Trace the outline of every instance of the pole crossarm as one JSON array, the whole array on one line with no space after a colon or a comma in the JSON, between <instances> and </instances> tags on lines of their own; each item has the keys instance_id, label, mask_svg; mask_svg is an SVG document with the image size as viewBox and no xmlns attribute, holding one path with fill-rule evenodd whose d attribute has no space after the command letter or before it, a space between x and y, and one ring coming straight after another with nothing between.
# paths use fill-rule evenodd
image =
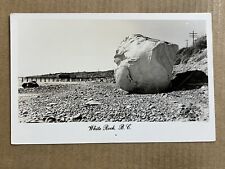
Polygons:
<instances>
[{"instance_id":1,"label":"pole crossarm","mask_svg":"<svg viewBox=\"0 0 225 169\"><path fill-rule=\"evenodd\" d=\"M195 37L197 37L197 33L195 31L194 33L194 29L193 32L189 33L190 37L192 37L193 43L193 47L195 43Z\"/></svg>"}]
</instances>

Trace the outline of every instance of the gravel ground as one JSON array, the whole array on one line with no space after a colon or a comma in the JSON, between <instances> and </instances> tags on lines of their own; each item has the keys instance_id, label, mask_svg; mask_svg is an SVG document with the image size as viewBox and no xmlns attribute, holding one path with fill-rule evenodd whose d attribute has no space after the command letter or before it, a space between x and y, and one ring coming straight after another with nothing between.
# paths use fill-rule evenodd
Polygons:
<instances>
[{"instance_id":1,"label":"gravel ground","mask_svg":"<svg viewBox=\"0 0 225 169\"><path fill-rule=\"evenodd\" d=\"M98 122L102 121L107 122L126 122L130 121L145 122L184 121L207 121L209 117L208 106L208 86L203 86L198 89L179 91L175 91L167 93L153 94L129 94L116 87L115 83L93 82L84 82L70 83L65 83L55 84L47 83L36 88L28 89L19 88L19 121L22 122L36 123L51 122Z\"/></svg>"}]
</instances>

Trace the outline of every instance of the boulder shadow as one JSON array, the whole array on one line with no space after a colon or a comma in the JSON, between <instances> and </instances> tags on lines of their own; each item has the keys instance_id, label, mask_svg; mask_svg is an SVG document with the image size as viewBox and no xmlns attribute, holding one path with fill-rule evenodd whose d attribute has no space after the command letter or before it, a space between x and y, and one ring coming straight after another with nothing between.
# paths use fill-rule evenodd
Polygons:
<instances>
[{"instance_id":1,"label":"boulder shadow","mask_svg":"<svg viewBox=\"0 0 225 169\"><path fill-rule=\"evenodd\" d=\"M193 89L197 89L203 86L208 84L208 77L203 71L195 70L193 71L189 71L181 73L176 74L175 78L171 81L171 87L169 91L189 90Z\"/></svg>"}]
</instances>

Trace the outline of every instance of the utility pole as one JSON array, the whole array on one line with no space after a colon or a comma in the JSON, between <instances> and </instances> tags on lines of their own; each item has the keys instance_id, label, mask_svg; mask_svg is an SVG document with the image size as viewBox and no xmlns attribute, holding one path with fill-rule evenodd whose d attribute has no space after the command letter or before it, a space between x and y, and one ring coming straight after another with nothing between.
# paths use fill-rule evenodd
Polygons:
<instances>
[{"instance_id":1,"label":"utility pole","mask_svg":"<svg viewBox=\"0 0 225 169\"><path fill-rule=\"evenodd\" d=\"M188 47L188 40L186 40L186 47Z\"/></svg>"},{"instance_id":2,"label":"utility pole","mask_svg":"<svg viewBox=\"0 0 225 169\"><path fill-rule=\"evenodd\" d=\"M193 47L195 43L195 38L197 35L196 31L195 33L193 29L193 32L192 32L188 34L192 37L193 41Z\"/></svg>"}]
</instances>

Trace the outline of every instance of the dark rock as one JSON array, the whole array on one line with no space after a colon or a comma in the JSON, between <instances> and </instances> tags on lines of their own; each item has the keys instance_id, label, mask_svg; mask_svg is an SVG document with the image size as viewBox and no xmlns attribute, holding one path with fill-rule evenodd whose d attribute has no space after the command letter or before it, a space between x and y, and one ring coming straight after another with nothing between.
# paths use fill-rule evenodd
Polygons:
<instances>
[{"instance_id":1,"label":"dark rock","mask_svg":"<svg viewBox=\"0 0 225 169\"><path fill-rule=\"evenodd\" d=\"M197 70L193 71L189 71L181 73L176 74L176 76L172 81L172 89L170 90L185 90L199 88L208 83L208 77L204 72Z\"/></svg>"}]
</instances>

